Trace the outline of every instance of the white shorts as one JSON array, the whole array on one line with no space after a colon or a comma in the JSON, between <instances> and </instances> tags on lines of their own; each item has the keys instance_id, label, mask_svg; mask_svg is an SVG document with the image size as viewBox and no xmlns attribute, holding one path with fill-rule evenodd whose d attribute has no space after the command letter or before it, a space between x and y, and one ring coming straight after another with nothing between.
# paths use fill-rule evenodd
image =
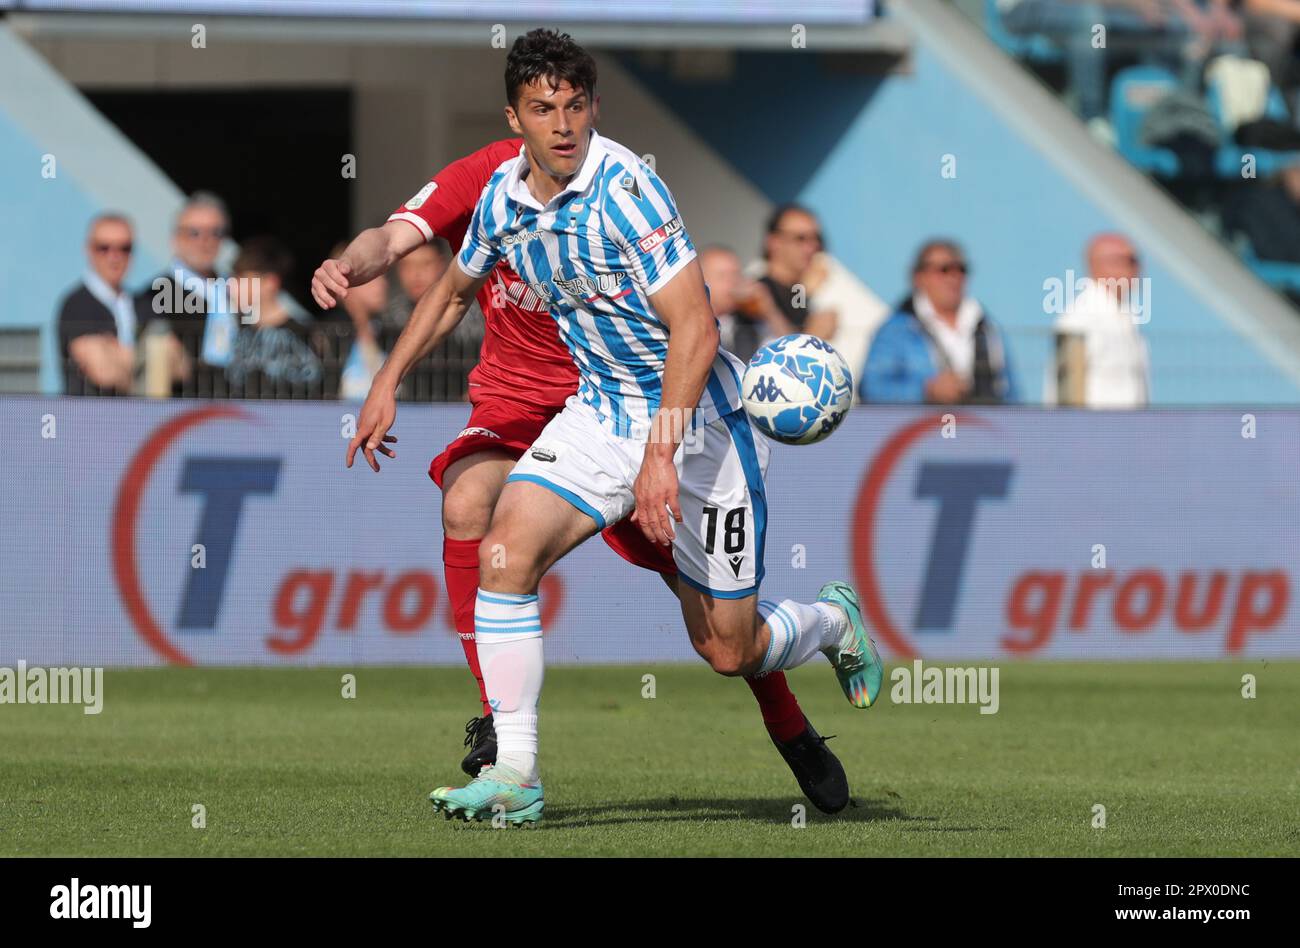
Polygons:
<instances>
[{"instance_id":1,"label":"white shorts","mask_svg":"<svg viewBox=\"0 0 1300 948\"><path fill-rule=\"evenodd\" d=\"M673 557L682 581L717 598L742 598L756 593L763 577L763 558L767 511L764 478L769 458L769 445L752 427L743 409L739 409L690 433L674 455L683 523L674 525ZM635 510L633 485L641 467L645 440L619 437L602 425L588 406L571 396L514 467L507 480L533 482L549 489L592 518L601 530Z\"/></svg>"}]
</instances>

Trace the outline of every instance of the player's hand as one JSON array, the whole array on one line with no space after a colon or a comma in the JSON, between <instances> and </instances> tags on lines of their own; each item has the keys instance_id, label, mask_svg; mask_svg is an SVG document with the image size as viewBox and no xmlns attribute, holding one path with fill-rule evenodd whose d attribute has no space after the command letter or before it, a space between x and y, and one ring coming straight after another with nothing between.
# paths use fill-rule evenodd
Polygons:
<instances>
[{"instance_id":1,"label":"player's hand","mask_svg":"<svg viewBox=\"0 0 1300 948\"><path fill-rule=\"evenodd\" d=\"M350 266L346 263L335 259L326 259L314 273L311 285L312 296L318 305L325 310L332 309L336 303L346 298L349 287Z\"/></svg>"},{"instance_id":2,"label":"player's hand","mask_svg":"<svg viewBox=\"0 0 1300 948\"><path fill-rule=\"evenodd\" d=\"M378 375L373 382L362 409L355 436L349 443L346 456L346 466L351 469L357 449L361 448L367 462L375 472L380 472L380 467L375 456L376 451L395 460L396 454L386 445L397 442L397 436L388 434L388 430L395 421L396 411L395 393Z\"/></svg>"},{"instance_id":3,"label":"player's hand","mask_svg":"<svg viewBox=\"0 0 1300 948\"><path fill-rule=\"evenodd\" d=\"M652 452L648 445L640 470L633 487L636 506L632 514L632 519L651 542L669 546L675 537L673 522L683 522L678 497L678 482L676 469L670 454Z\"/></svg>"}]
</instances>

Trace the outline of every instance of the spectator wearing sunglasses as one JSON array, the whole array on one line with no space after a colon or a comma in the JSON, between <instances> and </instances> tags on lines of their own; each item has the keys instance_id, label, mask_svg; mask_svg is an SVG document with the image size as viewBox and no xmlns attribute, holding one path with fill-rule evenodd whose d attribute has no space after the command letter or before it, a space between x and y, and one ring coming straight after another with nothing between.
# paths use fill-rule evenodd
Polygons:
<instances>
[{"instance_id":1,"label":"spectator wearing sunglasses","mask_svg":"<svg viewBox=\"0 0 1300 948\"><path fill-rule=\"evenodd\" d=\"M819 303L817 292L825 283L828 272L826 262L821 257L824 244L818 220L810 211L799 205L788 204L777 207L769 218L764 243L761 270L751 274L756 277L755 298L750 304L751 314L765 321L770 335L779 336L797 332L805 332L828 340L836 333L837 321L835 312Z\"/></svg>"},{"instance_id":2,"label":"spectator wearing sunglasses","mask_svg":"<svg viewBox=\"0 0 1300 948\"><path fill-rule=\"evenodd\" d=\"M1102 409L1130 409L1146 407L1150 391L1148 349L1138 325L1149 318L1150 299L1141 276L1141 261L1133 245L1123 234L1103 233L1092 237L1085 250L1089 278L1066 311L1057 317L1054 328L1058 334L1082 336L1083 342L1083 403L1086 407ZM1046 381L1045 400L1049 405L1056 402L1056 373L1049 371Z\"/></svg>"},{"instance_id":3,"label":"spectator wearing sunglasses","mask_svg":"<svg viewBox=\"0 0 1300 948\"><path fill-rule=\"evenodd\" d=\"M969 270L963 250L954 241L939 239L922 244L912 266L912 293L882 325L870 344L859 388L861 400L875 403L994 404L1016 401L1016 389L1002 333L965 288Z\"/></svg>"},{"instance_id":4,"label":"spectator wearing sunglasses","mask_svg":"<svg viewBox=\"0 0 1300 948\"><path fill-rule=\"evenodd\" d=\"M189 197L177 216L172 238L173 259L167 271L157 277L140 295L141 304L155 315L167 317L184 338L192 353L210 364L223 366L228 362L238 324L224 290L224 282L217 281L217 259L229 229L229 216L224 202L214 194L199 191Z\"/></svg>"},{"instance_id":5,"label":"spectator wearing sunglasses","mask_svg":"<svg viewBox=\"0 0 1300 948\"><path fill-rule=\"evenodd\" d=\"M125 289L124 281L131 264L133 249L133 228L128 218L118 212L105 212L93 218L88 228L85 248L89 265L81 283L62 300L58 320L58 334L66 395L113 395L131 392L137 364L136 349L142 331L150 321L150 316ZM174 336L167 335L168 368L174 381L188 376L189 363Z\"/></svg>"},{"instance_id":6,"label":"spectator wearing sunglasses","mask_svg":"<svg viewBox=\"0 0 1300 948\"><path fill-rule=\"evenodd\" d=\"M89 224L85 248L89 264L82 282L62 299L58 321L58 332L64 372L65 393L71 395L125 394L131 390L134 374L138 321L134 301L124 288L124 281L131 262L133 235L131 223L124 215L110 212L98 215Z\"/></svg>"}]
</instances>

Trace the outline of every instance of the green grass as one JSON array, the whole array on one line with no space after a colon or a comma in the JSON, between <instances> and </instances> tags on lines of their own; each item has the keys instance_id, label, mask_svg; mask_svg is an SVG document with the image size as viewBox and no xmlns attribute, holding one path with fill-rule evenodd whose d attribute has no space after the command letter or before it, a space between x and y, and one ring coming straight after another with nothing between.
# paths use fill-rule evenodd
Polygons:
<instances>
[{"instance_id":1,"label":"green grass","mask_svg":"<svg viewBox=\"0 0 1300 948\"><path fill-rule=\"evenodd\" d=\"M1001 710L981 716L974 706L893 705L886 695L868 712L850 709L821 661L790 676L807 713L843 759L856 804L835 818L809 810L805 829L791 827L792 807L803 798L767 738L747 688L698 666L549 668L542 708L542 769L548 804L543 825L527 831L443 822L425 799L433 786L457 782L463 723L474 709L472 684L462 669L359 669L355 700L340 697L341 670L107 670L104 713L87 717L79 707L0 705L0 855L1091 855L1297 855L1300 851L1299 664L1008 664L1001 667ZM1247 671L1258 676L1258 698L1242 699L1240 678ZM642 674L656 674L657 698L642 699ZM191 828L193 804L206 806L207 828ZM1107 828L1090 827L1096 803L1107 807Z\"/></svg>"}]
</instances>

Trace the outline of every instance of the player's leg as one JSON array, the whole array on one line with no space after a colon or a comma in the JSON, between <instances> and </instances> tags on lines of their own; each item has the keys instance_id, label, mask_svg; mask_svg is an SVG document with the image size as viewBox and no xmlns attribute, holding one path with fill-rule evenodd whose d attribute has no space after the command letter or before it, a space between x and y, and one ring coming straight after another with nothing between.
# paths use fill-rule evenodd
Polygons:
<instances>
[{"instance_id":1,"label":"player's leg","mask_svg":"<svg viewBox=\"0 0 1300 948\"><path fill-rule=\"evenodd\" d=\"M498 501L488 533L480 545L480 587L476 599L475 630L488 698L492 707L498 742L497 762L464 788L440 787L429 796L437 809L475 819L485 818L498 803L508 823L536 822L543 808L542 789L537 770L537 709L543 678L542 631L537 591L542 576L557 560L612 520L623 516L631 502L621 469L622 459L594 417L567 408L551 422L513 470Z\"/></svg>"},{"instance_id":2,"label":"player's leg","mask_svg":"<svg viewBox=\"0 0 1300 948\"><path fill-rule=\"evenodd\" d=\"M788 685L784 672L778 670L767 674L749 675L744 678L758 702L769 737L792 772L803 794L823 813L837 813L846 807L851 796L848 781L842 764L804 714ZM684 584L680 584L675 572L659 574L675 597Z\"/></svg>"},{"instance_id":3,"label":"player's leg","mask_svg":"<svg viewBox=\"0 0 1300 948\"><path fill-rule=\"evenodd\" d=\"M778 748L797 739L810 727L783 672L778 671L763 675L746 676L745 680L757 702L765 728ZM601 537L613 551L633 565L659 573L674 594L677 590L677 568L670 549L647 539L638 526L629 519L625 518L602 531Z\"/></svg>"},{"instance_id":4,"label":"player's leg","mask_svg":"<svg viewBox=\"0 0 1300 948\"><path fill-rule=\"evenodd\" d=\"M801 603L791 599L756 599L761 578L767 517L766 493L763 481L768 445L754 434L744 413L739 410L699 430L694 452L683 453L678 493L684 520L678 527L674 551L682 585L679 596L693 645L715 670L727 675L762 674L798 666L822 651L832 663L846 696L857 707L869 707L878 694L884 671L867 633L853 589L842 583L827 583L814 603Z\"/></svg>"},{"instance_id":5,"label":"player's leg","mask_svg":"<svg viewBox=\"0 0 1300 948\"><path fill-rule=\"evenodd\" d=\"M475 607L475 628L483 674L497 737L496 763L483 768L473 782L462 788L440 787L429 795L433 805L447 815L479 820L492 817L495 806L512 825L539 821L544 803L537 765L538 706L544 675L542 632L537 587L549 566L598 530L594 520L557 494L532 482L508 482L501 494L488 532L481 544L479 587Z\"/></svg>"},{"instance_id":6,"label":"player's leg","mask_svg":"<svg viewBox=\"0 0 1300 948\"><path fill-rule=\"evenodd\" d=\"M465 772L474 777L484 765L494 762L496 754L496 737L480 665L474 628L474 608L479 579L479 545L490 524L492 513L510 471L518 457L518 452L488 449L460 456L439 472L443 496L442 509L444 577L455 626L468 665L478 687L482 713L467 722L465 743L469 749L461 765Z\"/></svg>"}]
</instances>

